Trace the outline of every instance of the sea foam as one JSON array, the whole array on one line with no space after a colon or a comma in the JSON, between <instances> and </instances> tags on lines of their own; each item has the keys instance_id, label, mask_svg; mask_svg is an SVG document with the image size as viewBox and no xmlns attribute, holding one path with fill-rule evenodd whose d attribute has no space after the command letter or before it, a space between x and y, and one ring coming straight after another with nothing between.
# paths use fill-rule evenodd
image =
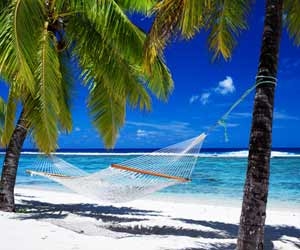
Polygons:
<instances>
[{"instance_id":1,"label":"sea foam","mask_svg":"<svg viewBox=\"0 0 300 250\"><path fill-rule=\"evenodd\" d=\"M57 152L53 153L54 155L71 156L130 156L151 155L157 155L161 154L163 155L167 153L146 152L147 151L143 152L90 152ZM248 156L248 151L246 150L240 150L240 151L218 152L201 152L194 156L210 158L214 157L227 158L247 158ZM271 158L300 158L300 154L296 153L280 151L272 151L271 154ZM44 153L39 152L23 151L22 154L27 155L40 155ZM170 155L177 155L179 154L168 153ZM4 152L0 152L0 154L4 155L6 153Z\"/></svg>"}]
</instances>

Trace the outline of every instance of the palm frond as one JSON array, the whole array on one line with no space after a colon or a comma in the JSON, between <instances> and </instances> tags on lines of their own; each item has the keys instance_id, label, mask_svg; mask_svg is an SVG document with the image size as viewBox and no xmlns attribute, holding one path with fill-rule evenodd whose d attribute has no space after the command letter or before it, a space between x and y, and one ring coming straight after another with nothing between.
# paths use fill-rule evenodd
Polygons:
<instances>
[{"instance_id":1,"label":"palm frond","mask_svg":"<svg viewBox=\"0 0 300 250\"><path fill-rule=\"evenodd\" d=\"M147 88L159 99L165 101L167 101L169 97L173 90L174 86L173 80L170 72L161 58L162 57L157 57L154 61L150 73L144 71L145 75L147 84Z\"/></svg>"},{"instance_id":2,"label":"palm frond","mask_svg":"<svg viewBox=\"0 0 300 250\"><path fill-rule=\"evenodd\" d=\"M145 44L145 66L148 72L151 70L151 66L154 62L155 58L162 55L163 50L172 37L180 36L186 39L190 39L198 31L205 26L207 16L205 14L209 12L211 4L210 1L188 0L164 0L166 1L161 1L155 6L154 10L155 18Z\"/></svg>"},{"instance_id":3,"label":"palm frond","mask_svg":"<svg viewBox=\"0 0 300 250\"><path fill-rule=\"evenodd\" d=\"M0 72L4 77L5 79L9 79L9 82L16 81L25 86L33 92L34 86L34 69L36 68L35 59L36 50L38 42L38 35L43 27L44 26L43 19L44 14L43 11L44 0L38 0L34 1L28 0L14 0L8 7L4 9L0 16Z\"/></svg>"},{"instance_id":4,"label":"palm frond","mask_svg":"<svg viewBox=\"0 0 300 250\"><path fill-rule=\"evenodd\" d=\"M71 21L73 27L68 27L68 33L76 43L74 52L77 56L83 70L84 81L87 83L92 82L96 79L101 79L105 75L107 79L111 79L107 88L112 90L117 95L124 95L124 93L130 93L125 89L132 84L142 84L151 91L159 98L166 99L173 87L173 83L169 71L163 62L158 58L155 65L155 69L152 75L148 77L144 75L138 63L142 61L142 58L136 62L131 61L111 44L106 41L91 22L83 17ZM141 103L144 98L139 98L140 102L137 106L142 106L146 107L150 105ZM79 33L81 37L77 37Z\"/></svg>"},{"instance_id":5,"label":"palm frond","mask_svg":"<svg viewBox=\"0 0 300 250\"><path fill-rule=\"evenodd\" d=\"M179 29L182 36L186 39L190 39L201 29L205 27L209 13L213 10L211 9L212 5L210 0L198 1L200 0L190 0L188 1L184 1L184 3L180 20L179 25Z\"/></svg>"},{"instance_id":6,"label":"palm frond","mask_svg":"<svg viewBox=\"0 0 300 250\"><path fill-rule=\"evenodd\" d=\"M231 53L233 49L236 44L236 37L240 34L241 30L246 29L247 27L246 17L249 9L250 0L244 1L246 0L220 0L213 3L212 7L212 11L210 17L209 30L210 28L209 41L209 46L210 50L214 51L213 60L221 55L222 55L225 60L229 59L231 57Z\"/></svg>"},{"instance_id":7,"label":"palm frond","mask_svg":"<svg viewBox=\"0 0 300 250\"><path fill-rule=\"evenodd\" d=\"M162 56L162 52L165 47L167 43L171 38L173 36L178 32L178 28L180 23L180 18L182 17L182 13L185 0L165 0L167 1L162 1L157 4L154 9L156 16L153 23L145 44L145 60L144 67L146 68L147 72L151 72L151 66L154 62L156 58Z\"/></svg>"},{"instance_id":8,"label":"palm frond","mask_svg":"<svg viewBox=\"0 0 300 250\"><path fill-rule=\"evenodd\" d=\"M1 0L0 3L0 14L2 12L4 8L6 8L9 4L9 0Z\"/></svg>"},{"instance_id":9,"label":"palm frond","mask_svg":"<svg viewBox=\"0 0 300 250\"><path fill-rule=\"evenodd\" d=\"M287 26L288 32L290 36L294 41L297 46L300 46L300 1L288 0L286 0L282 3L284 4L283 9L284 7L284 13L286 16L285 21Z\"/></svg>"},{"instance_id":10,"label":"palm frond","mask_svg":"<svg viewBox=\"0 0 300 250\"><path fill-rule=\"evenodd\" d=\"M67 33L75 43L73 53L77 57L82 69L82 76L85 83L90 85L91 94L89 108L92 114L101 113L97 108L101 108L102 106L93 105L98 102L93 99L98 100L98 96L92 93L98 92L98 88L103 89L109 96L113 96L115 101L119 103L127 100L132 107L149 110L151 107L151 99L146 89L152 90L154 94L162 98L166 98L172 87L172 81L168 72L164 64L160 61L156 64L155 73L149 79L143 75L142 71L139 65L132 62L105 40L94 25L90 20L81 16L74 19L67 28ZM103 138L106 145L112 145L113 140L110 138L117 138L111 134ZM98 128L102 120L96 116L99 122L93 122ZM117 132L116 128L109 133Z\"/></svg>"},{"instance_id":11,"label":"palm frond","mask_svg":"<svg viewBox=\"0 0 300 250\"><path fill-rule=\"evenodd\" d=\"M77 15L84 15L94 26L94 27L102 37L102 41L110 44L116 50L123 54L128 60L133 61L137 63L141 61L142 55L142 51L144 43L145 35L140 29L133 24L118 5L114 1L108 0L100 0L96 1L92 0L72 0L74 7L71 8L77 9L78 13L82 13Z\"/></svg>"},{"instance_id":12,"label":"palm frond","mask_svg":"<svg viewBox=\"0 0 300 250\"><path fill-rule=\"evenodd\" d=\"M14 89L14 85L12 84L9 91L8 99L6 104L5 109L4 116L5 114L3 128L1 136L1 143L3 146L8 145L10 139L14 129L15 123L15 118L17 105L16 103L17 97L15 94Z\"/></svg>"},{"instance_id":13,"label":"palm frond","mask_svg":"<svg viewBox=\"0 0 300 250\"><path fill-rule=\"evenodd\" d=\"M156 1L154 0L115 0L116 4L121 7L124 11L137 12L143 13L145 14L149 13L149 12L154 5Z\"/></svg>"},{"instance_id":14,"label":"palm frond","mask_svg":"<svg viewBox=\"0 0 300 250\"><path fill-rule=\"evenodd\" d=\"M111 94L105 87L104 84L98 84L96 88L92 89L89 99L89 105L91 114L93 118L93 122L95 126L99 132L102 136L104 143L107 148L112 148L114 145L118 135L119 130L124 124L125 118L126 98L125 96L116 98L116 96ZM104 78L100 80L102 83L106 81Z\"/></svg>"},{"instance_id":15,"label":"palm frond","mask_svg":"<svg viewBox=\"0 0 300 250\"><path fill-rule=\"evenodd\" d=\"M80 21L78 17L72 23L76 29L74 33L71 27L69 34L77 41L73 51L74 55L78 55L78 59L83 71L83 79L86 83L91 85L90 89L93 91L99 87L97 86L105 87L105 91L116 98L120 97L127 97L130 105L134 107L138 107L141 109L150 109L150 98L141 79L142 79L141 71L124 58L122 54L115 50L111 45L106 43L90 21L81 16ZM77 33L80 33L80 38L76 39ZM78 23L81 23L80 30ZM106 81L102 81L105 77Z\"/></svg>"},{"instance_id":16,"label":"palm frond","mask_svg":"<svg viewBox=\"0 0 300 250\"><path fill-rule=\"evenodd\" d=\"M35 78L37 83L34 96L33 94L24 102L24 108L26 111L26 116L30 122L34 139L39 149L46 153L49 153L55 150L57 146L56 143L58 135L58 128L57 121L60 110L60 103L59 98L61 98L60 88L62 80L60 69L60 65L57 53L54 46L55 38L51 32L47 31L46 25L45 28L41 35L40 42L38 49L37 56L38 66L35 72Z\"/></svg>"},{"instance_id":17,"label":"palm frond","mask_svg":"<svg viewBox=\"0 0 300 250\"><path fill-rule=\"evenodd\" d=\"M72 129L72 120L71 107L72 91L74 87L74 79L73 74L70 63L67 56L65 52L59 54L60 69L61 75L62 76L61 81L58 87L58 92L60 97L58 101L59 101L59 105L60 109L58 116L59 121L61 129L65 130L66 132L70 132Z\"/></svg>"}]
</instances>

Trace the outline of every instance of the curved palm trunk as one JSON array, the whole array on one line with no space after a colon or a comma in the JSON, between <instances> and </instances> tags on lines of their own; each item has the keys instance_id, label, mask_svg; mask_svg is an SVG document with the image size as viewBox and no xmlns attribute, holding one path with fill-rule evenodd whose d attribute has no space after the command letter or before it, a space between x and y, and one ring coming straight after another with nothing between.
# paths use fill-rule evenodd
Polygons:
<instances>
[{"instance_id":1,"label":"curved palm trunk","mask_svg":"<svg viewBox=\"0 0 300 250\"><path fill-rule=\"evenodd\" d=\"M3 166L1 179L0 186L0 210L10 212L15 212L14 194L14 190L19 160L22 147L27 134L27 125L24 119L24 110L22 112L15 128L11 137L9 144L7 148Z\"/></svg>"},{"instance_id":2,"label":"curved palm trunk","mask_svg":"<svg viewBox=\"0 0 300 250\"><path fill-rule=\"evenodd\" d=\"M269 178L272 131L272 127L274 100L275 85L271 83L261 83L256 89L252 125L250 137L248 163L247 175L244 190L244 194L237 246L239 250L251 250L264 248L264 228L266 216L266 207L268 194ZM257 78L257 83L273 80L269 77L276 77L277 73L278 56L282 26L282 8L283 0L266 0L266 13L264 27L262 44L258 70L258 76L270 76L266 77Z\"/></svg>"}]
</instances>

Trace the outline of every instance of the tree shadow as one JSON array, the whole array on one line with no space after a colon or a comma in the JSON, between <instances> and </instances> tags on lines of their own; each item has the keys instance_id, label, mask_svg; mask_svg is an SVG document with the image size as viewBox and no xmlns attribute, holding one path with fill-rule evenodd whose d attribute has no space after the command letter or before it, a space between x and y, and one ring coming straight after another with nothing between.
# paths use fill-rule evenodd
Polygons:
<instances>
[{"instance_id":1,"label":"tree shadow","mask_svg":"<svg viewBox=\"0 0 300 250\"><path fill-rule=\"evenodd\" d=\"M181 250L234 250L236 248L236 244L216 244L212 243L210 244L209 245L209 249L207 246L203 247L198 247L190 248L178 249Z\"/></svg>"},{"instance_id":2,"label":"tree shadow","mask_svg":"<svg viewBox=\"0 0 300 250\"><path fill-rule=\"evenodd\" d=\"M179 229L178 227L163 225L165 226L151 226L133 225L135 226L129 225L130 226L125 225L111 224L111 225L107 227L112 231L116 232L132 234L139 235L149 235L170 236L185 236L195 238L201 237L202 238L206 238L223 239L225 236L217 232L201 230L197 229L191 229L180 227Z\"/></svg>"},{"instance_id":3,"label":"tree shadow","mask_svg":"<svg viewBox=\"0 0 300 250\"><path fill-rule=\"evenodd\" d=\"M199 247L179 249L182 250L199 250L203 249L218 250L224 250L235 249L236 245L233 241L237 238L238 230L238 225L213 221L196 220L181 218L172 218L167 215L163 214L159 211L139 209L125 206L121 207L82 203L70 204L56 204L34 200L21 200L22 204L17 204L17 211L19 211L18 218L25 220L28 219L54 219L59 221L64 218L70 213L78 216L92 218L105 222L99 226L114 233L118 233L129 236L142 236L146 235L169 236L182 236L194 238L211 239L216 239L216 242L211 241L204 248L202 243L199 242ZM299 244L280 237L285 236L298 238L300 234L300 229L289 226L271 226L267 225L265 228L265 249L269 250L274 248L273 241L278 241L287 242L299 248ZM148 221L152 218L166 220L164 225L143 224L142 221ZM179 221L183 223L180 227L174 225L171 221ZM196 224L210 229L195 228ZM223 239L230 240L225 242L219 241Z\"/></svg>"},{"instance_id":4,"label":"tree shadow","mask_svg":"<svg viewBox=\"0 0 300 250\"><path fill-rule=\"evenodd\" d=\"M265 246L264 246L266 250L273 249L274 247L273 241L282 241L280 237L284 236L299 238L300 234L300 229L292 226L274 226L266 225L265 228ZM195 224L204 226L225 232L223 233L230 238L237 238L238 232L238 225L236 224L224 223L218 222L206 221L186 219L177 219L177 220L195 225ZM296 242L288 241L292 244L297 248L300 248L299 243L294 243ZM209 248L212 249L220 249L218 248ZM234 249L235 247L234 245L234 247L229 249ZM287 241L289 240L284 240Z\"/></svg>"},{"instance_id":5,"label":"tree shadow","mask_svg":"<svg viewBox=\"0 0 300 250\"><path fill-rule=\"evenodd\" d=\"M119 223L124 222L136 222L140 221L149 220L144 216L157 216L159 212L151 210L144 210L127 207L104 206L100 205L83 203L69 204L57 204L32 200L21 200L22 204L18 204L16 207L17 212L23 215L17 217L24 220L29 219L63 219L70 213L84 217L88 217L105 222ZM130 217L121 217L125 215L130 215Z\"/></svg>"}]
</instances>

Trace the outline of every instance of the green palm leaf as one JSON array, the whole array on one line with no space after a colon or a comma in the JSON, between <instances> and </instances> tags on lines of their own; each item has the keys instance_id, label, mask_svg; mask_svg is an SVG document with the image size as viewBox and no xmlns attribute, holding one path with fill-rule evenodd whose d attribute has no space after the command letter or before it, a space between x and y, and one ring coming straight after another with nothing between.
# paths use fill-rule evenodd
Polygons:
<instances>
[{"instance_id":1,"label":"green palm leaf","mask_svg":"<svg viewBox=\"0 0 300 250\"><path fill-rule=\"evenodd\" d=\"M93 123L99 132L101 134L106 147L111 149L114 145L118 134L119 129L123 126L125 120L126 96L117 96L113 95L105 88L105 84L98 84L96 88L92 89L90 93L89 101L89 105L93 119ZM105 83L106 79L102 78L101 81Z\"/></svg>"},{"instance_id":2,"label":"green palm leaf","mask_svg":"<svg viewBox=\"0 0 300 250\"><path fill-rule=\"evenodd\" d=\"M116 4L121 8L126 11L139 12L144 13L148 13L156 2L155 0L115 0Z\"/></svg>"},{"instance_id":3,"label":"green palm leaf","mask_svg":"<svg viewBox=\"0 0 300 250\"><path fill-rule=\"evenodd\" d=\"M59 101L58 99L59 103L60 110L58 115L59 123L60 127L67 132L70 132L72 129L72 118L71 109L72 91L74 87L74 80L73 73L74 73L71 68L72 66L68 60L69 58L66 53L60 53L58 54L60 67L61 76L62 76L60 84L58 86L58 93L60 96Z\"/></svg>"},{"instance_id":4,"label":"green palm leaf","mask_svg":"<svg viewBox=\"0 0 300 250\"><path fill-rule=\"evenodd\" d=\"M173 85L170 75L164 64L158 59L155 65L155 74L149 78L145 78L142 73L140 66L127 58L116 48L105 40L95 24L83 16L77 17L68 25L67 29L70 39L76 41L74 47L73 53L78 56L78 60L81 66L83 72L82 76L85 83L90 84L91 93L89 107L91 114L100 113L96 108L102 108L102 106L93 105L98 101L98 96L92 93L98 92L98 88L105 88L105 92L114 97L115 100L123 99L127 100L132 107L149 110L151 106L150 97L146 90L147 88L159 97L163 99L167 97ZM111 135L104 137L104 140L108 139L107 145L111 145L115 142L110 138L117 138ZM94 122L100 131L100 122ZM116 128L111 130L111 132L117 132L118 125ZM141 57L138 62L142 62ZM80 34L80 40L77 35Z\"/></svg>"},{"instance_id":5,"label":"green palm leaf","mask_svg":"<svg viewBox=\"0 0 300 250\"><path fill-rule=\"evenodd\" d=\"M298 1L290 0L286 0L282 3L284 3L284 9L286 17L285 19L288 31L292 39L294 39L296 45L300 46L300 2Z\"/></svg>"},{"instance_id":6,"label":"green palm leaf","mask_svg":"<svg viewBox=\"0 0 300 250\"><path fill-rule=\"evenodd\" d=\"M156 97L161 100L166 101L173 90L174 86L171 74L161 58L162 57L156 57L154 61L151 71L149 75L146 75L147 82L147 86Z\"/></svg>"},{"instance_id":7,"label":"green palm leaf","mask_svg":"<svg viewBox=\"0 0 300 250\"><path fill-rule=\"evenodd\" d=\"M145 63L144 67L146 67L147 71L151 73L151 66L155 60L158 56L162 56L162 52L172 35L177 33L179 24L182 13L184 2L183 0L169 0L165 1L160 1L154 9L156 16L153 23L147 39L145 43Z\"/></svg>"},{"instance_id":8,"label":"green palm leaf","mask_svg":"<svg viewBox=\"0 0 300 250\"><path fill-rule=\"evenodd\" d=\"M124 13L120 7L113 1L109 0L99 0L98 2L93 0L84 0L84 5L80 4L81 1L72 0L76 3L74 7L80 14L73 17L78 19L80 15L84 15L94 27L102 37L102 41L111 45L116 50L121 54L130 61L136 62L141 61L142 54L145 35L142 31L133 24ZM100 42L98 41L94 41L95 45L99 46ZM71 24L71 20L69 23Z\"/></svg>"},{"instance_id":9,"label":"green palm leaf","mask_svg":"<svg viewBox=\"0 0 300 250\"><path fill-rule=\"evenodd\" d=\"M8 145L10 139L14 129L14 125L16 110L17 104L16 106L16 101L17 97L14 91L14 85L13 83L10 87L8 98L7 102L5 106L5 112L3 112L4 116L3 131L2 129L1 140L1 144L4 145Z\"/></svg>"},{"instance_id":10,"label":"green palm leaf","mask_svg":"<svg viewBox=\"0 0 300 250\"><path fill-rule=\"evenodd\" d=\"M182 10L181 18L179 24L179 28L183 37L187 39L191 39L195 34L197 32L202 28L204 27L207 21L208 14L211 10L211 1L207 1L191 0L189 1L184 1L184 4Z\"/></svg>"},{"instance_id":11,"label":"green palm leaf","mask_svg":"<svg viewBox=\"0 0 300 250\"><path fill-rule=\"evenodd\" d=\"M35 57L37 45L37 37L43 27L43 8L44 0L38 0L34 1L28 0L13 0L11 5L4 9L0 17L0 72L4 78L9 80L9 82L13 81L17 81L24 85L33 92L34 86L34 74L33 72L36 67L35 61Z\"/></svg>"},{"instance_id":12,"label":"green palm leaf","mask_svg":"<svg viewBox=\"0 0 300 250\"><path fill-rule=\"evenodd\" d=\"M130 63L123 58L121 54L108 44L104 42L102 37L88 19L82 17L72 21L72 25L77 29L73 31L72 26L68 27L69 34L71 34L71 37L77 41L73 53L78 55L78 59L83 71L83 78L86 83L91 85L90 89L89 106L88 104L91 113L94 118L94 124L103 136L105 144L110 147L114 144L119 128L123 123L117 122L112 122L111 125L113 128L109 130L109 133L104 132L103 127L106 128L107 124L106 120L99 117L102 114L106 114L103 110L103 101L100 101L99 98L104 98L102 93L100 96L94 93L99 93L103 90L108 95L104 100L120 105L124 103L124 110L126 98L133 107L137 106L142 109L150 109L150 98L140 80L140 72L130 65ZM76 40L74 36L78 33L78 26L76 22L80 22L82 29L80 32L81 37L89 37L90 39L84 39ZM98 41L99 45L95 46L93 41ZM104 121L104 125L100 124Z\"/></svg>"},{"instance_id":13,"label":"green palm leaf","mask_svg":"<svg viewBox=\"0 0 300 250\"><path fill-rule=\"evenodd\" d=\"M211 5L210 1L188 0L190 1L180 0L166 0L158 3L153 10L154 14L156 15L149 34L146 42L145 49L145 57L146 67L152 65L155 59L158 55L162 55L162 52L165 47L170 39L175 36L181 36L186 39L190 39L195 33L205 26L207 17L206 14L209 10Z\"/></svg>"},{"instance_id":14,"label":"green palm leaf","mask_svg":"<svg viewBox=\"0 0 300 250\"><path fill-rule=\"evenodd\" d=\"M247 28L246 17L249 9L250 1L238 0L233 1L231 0L221 0L213 2L215 3L212 6L213 11L211 12L210 21L208 25L210 30L209 41L209 46L212 51L214 51L214 55L213 58L217 58L218 56L222 55L225 60L229 59L234 46L236 45L236 37L239 35L240 31Z\"/></svg>"},{"instance_id":15,"label":"green palm leaf","mask_svg":"<svg viewBox=\"0 0 300 250\"><path fill-rule=\"evenodd\" d=\"M38 147L44 152L49 153L56 149L56 143L58 135L58 129L57 120L61 109L60 106L59 96L61 88L62 79L59 60L54 44L55 38L51 32L47 31L47 25L41 35L40 43L37 55L38 62L38 66L35 72L36 83L35 95L31 95L25 103L26 117L30 117L33 136Z\"/></svg>"},{"instance_id":16,"label":"green palm leaf","mask_svg":"<svg viewBox=\"0 0 300 250\"><path fill-rule=\"evenodd\" d=\"M2 10L3 11L4 8L8 6L9 2L9 0L1 0L0 3L0 14Z\"/></svg>"},{"instance_id":17,"label":"green palm leaf","mask_svg":"<svg viewBox=\"0 0 300 250\"><path fill-rule=\"evenodd\" d=\"M209 30L209 47L214 53L214 59L220 55L227 59L231 56L231 52L236 42L236 37L242 29L247 27L245 19L249 9L250 1L238 0L224 0L208 1L191 0L187 1L183 0L166 0L158 3L154 9L156 15L147 39L145 46L145 59L144 63L147 71L151 71L155 58L162 55L163 50L172 37L181 36L186 39L192 38L195 34L203 28Z\"/></svg>"},{"instance_id":18,"label":"green palm leaf","mask_svg":"<svg viewBox=\"0 0 300 250\"><path fill-rule=\"evenodd\" d=\"M105 144L110 147L114 145L120 126L124 124L126 100L130 106L144 110L151 110L151 99L148 92L152 91L159 98L166 99L173 87L171 76L166 66L160 58L155 59L154 73L146 76L142 67L143 46L146 36L143 32L130 21L123 11L131 11L136 8L140 11L147 11L154 2L149 0L139 1L121 0L117 1L105 0L58 0L46 2L42 0L33 1L31 5L31 0L13 0L11 5L5 9L5 15L0 15L0 72L11 87L11 97L6 108L11 110L11 116L15 114L16 101L21 100L30 129L38 148L47 153L56 149L56 143L59 128L70 132L72 125L70 106L70 100L72 85L72 71L68 66L66 54L70 51L73 58L78 61L82 69L82 77L84 81L90 88L89 108L97 128L104 136ZM14 118L9 118L3 137L6 142L14 122ZM98 98L105 94L104 100L100 103ZM104 90L102 95L96 95L97 92ZM113 127L107 130L109 124ZM105 106L105 101L110 102Z\"/></svg>"},{"instance_id":19,"label":"green palm leaf","mask_svg":"<svg viewBox=\"0 0 300 250\"><path fill-rule=\"evenodd\" d=\"M101 79L104 74L106 78L111 79L108 86L105 87L117 95L119 94L124 95L124 90L126 93L126 89L131 83L142 84L154 93L153 94L162 99L166 99L173 87L173 83L169 71L160 59L157 59L155 65L155 69L152 75L148 77L144 77L142 70L138 64L143 59L139 58L138 62L131 61L127 58L114 47L113 44L107 43L106 41L93 23L83 17L79 18L77 16L76 20L72 20L72 26L68 26L68 32L73 40L77 41L74 52L76 54L83 70L84 81L87 83L92 82L96 79ZM141 103L138 106L150 106L147 104L145 105ZM78 34L80 34L81 38L79 40ZM139 98L140 102L144 98Z\"/></svg>"}]
</instances>

